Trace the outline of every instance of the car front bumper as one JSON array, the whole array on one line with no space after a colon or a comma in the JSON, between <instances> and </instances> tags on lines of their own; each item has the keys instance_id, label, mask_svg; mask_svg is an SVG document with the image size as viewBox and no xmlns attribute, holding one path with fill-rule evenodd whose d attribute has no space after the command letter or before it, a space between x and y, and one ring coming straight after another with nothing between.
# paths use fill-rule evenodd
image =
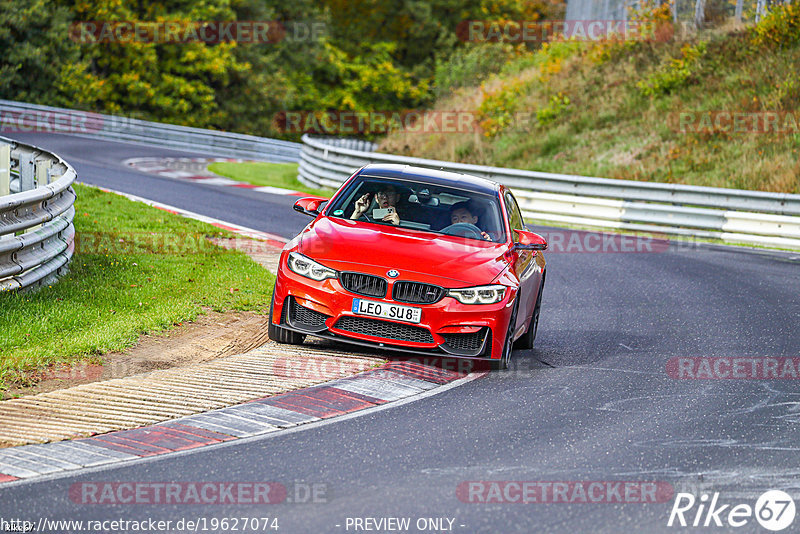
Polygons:
<instances>
[{"instance_id":1,"label":"car front bumper","mask_svg":"<svg viewBox=\"0 0 800 534\"><path fill-rule=\"evenodd\" d=\"M356 294L346 290L336 277L317 282L290 271L283 262L276 280L273 308L273 320L275 324L301 333L339 340L364 346L379 347L408 353L484 360L500 359L516 293L515 288L509 288L501 302L487 305L465 305L450 297L446 296L434 304L414 304ZM421 308L422 312L420 324L408 323L359 315L352 311L353 300L357 298Z\"/></svg>"}]
</instances>

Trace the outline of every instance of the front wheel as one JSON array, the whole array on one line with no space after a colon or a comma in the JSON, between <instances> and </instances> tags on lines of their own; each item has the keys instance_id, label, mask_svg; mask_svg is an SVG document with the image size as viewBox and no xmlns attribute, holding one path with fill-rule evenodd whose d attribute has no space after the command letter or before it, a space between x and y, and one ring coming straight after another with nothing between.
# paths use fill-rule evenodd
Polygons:
<instances>
[{"instance_id":1,"label":"front wheel","mask_svg":"<svg viewBox=\"0 0 800 534\"><path fill-rule=\"evenodd\" d=\"M268 336L270 340L280 343L285 344L299 345L302 344L306 336L297 332L283 328L277 325L273 324L273 314L275 295L275 289L273 289L272 301L270 307L268 330Z\"/></svg>"},{"instance_id":2,"label":"front wheel","mask_svg":"<svg viewBox=\"0 0 800 534\"><path fill-rule=\"evenodd\" d=\"M537 333L540 311L542 295L544 284L544 279L543 277L539 290L533 313L526 332L515 344L515 348L523 350L532 349L534 345L535 338Z\"/></svg>"},{"instance_id":3,"label":"front wheel","mask_svg":"<svg viewBox=\"0 0 800 534\"><path fill-rule=\"evenodd\" d=\"M516 300L509 324L507 333L504 340L502 354L500 360L491 360L493 370L504 370L509 368L513 350L513 337L515 329L519 301Z\"/></svg>"}]
</instances>

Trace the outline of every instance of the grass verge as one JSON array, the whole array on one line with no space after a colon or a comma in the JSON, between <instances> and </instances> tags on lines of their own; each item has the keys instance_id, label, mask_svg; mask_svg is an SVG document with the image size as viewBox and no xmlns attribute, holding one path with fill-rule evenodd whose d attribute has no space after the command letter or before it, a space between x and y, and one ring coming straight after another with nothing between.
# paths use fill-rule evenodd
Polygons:
<instances>
[{"instance_id":1,"label":"grass verge","mask_svg":"<svg viewBox=\"0 0 800 534\"><path fill-rule=\"evenodd\" d=\"M96 361L102 353L123 349L135 343L140 334L162 331L182 322L194 320L205 308L218 311L245 310L267 313L274 277L243 253L220 248L207 241L206 236L231 236L208 224L174 215L91 187L76 185L76 247L69 273L56 284L36 292L0 294L0 392L13 382L24 382L28 373L54 363L90 358Z\"/></svg>"},{"instance_id":2,"label":"grass verge","mask_svg":"<svg viewBox=\"0 0 800 534\"><path fill-rule=\"evenodd\" d=\"M276 187L298 191L321 196L330 197L333 192L329 190L309 188L297 179L298 169L298 164L290 163L247 162L243 163L217 162L209 165L208 169L214 173L238 181L255 185Z\"/></svg>"}]
</instances>

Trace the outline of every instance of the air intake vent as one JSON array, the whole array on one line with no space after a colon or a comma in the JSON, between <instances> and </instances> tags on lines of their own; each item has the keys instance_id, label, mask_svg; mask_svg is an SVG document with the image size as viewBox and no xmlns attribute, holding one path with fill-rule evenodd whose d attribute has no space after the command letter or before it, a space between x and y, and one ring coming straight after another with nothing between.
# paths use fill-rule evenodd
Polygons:
<instances>
[{"instance_id":1,"label":"air intake vent","mask_svg":"<svg viewBox=\"0 0 800 534\"><path fill-rule=\"evenodd\" d=\"M311 332L318 332L325 329L325 322L328 316L298 304L293 297L287 297L288 305L287 323L294 328Z\"/></svg>"},{"instance_id":2,"label":"air intake vent","mask_svg":"<svg viewBox=\"0 0 800 534\"><path fill-rule=\"evenodd\" d=\"M423 343L434 343L432 335L427 329L411 325L371 319L359 317L346 316L340 318L336 323L333 328L345 331L366 335L389 339L404 341Z\"/></svg>"},{"instance_id":3,"label":"air intake vent","mask_svg":"<svg viewBox=\"0 0 800 534\"><path fill-rule=\"evenodd\" d=\"M488 328L483 328L477 332L471 333L453 333L441 334L445 340L445 344L442 347L445 351L455 355L468 356L477 356L483 347L488 330Z\"/></svg>"}]
</instances>

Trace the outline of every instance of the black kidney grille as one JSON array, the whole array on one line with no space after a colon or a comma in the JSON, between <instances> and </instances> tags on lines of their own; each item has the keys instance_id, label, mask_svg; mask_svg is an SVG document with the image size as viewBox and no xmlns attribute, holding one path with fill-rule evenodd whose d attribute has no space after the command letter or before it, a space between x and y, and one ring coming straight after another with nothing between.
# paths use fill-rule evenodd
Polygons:
<instances>
[{"instance_id":1,"label":"black kidney grille","mask_svg":"<svg viewBox=\"0 0 800 534\"><path fill-rule=\"evenodd\" d=\"M445 292L441 287L423 283L413 282L399 281L394 283L393 288L393 299L400 302L420 304L431 304L439 301L444 296Z\"/></svg>"},{"instance_id":2,"label":"black kidney grille","mask_svg":"<svg viewBox=\"0 0 800 534\"><path fill-rule=\"evenodd\" d=\"M421 327L405 324L351 316L344 316L339 319L334 326L334 328L345 331L389 339L422 343L433 343L434 341L431 333L426 329Z\"/></svg>"},{"instance_id":3,"label":"black kidney grille","mask_svg":"<svg viewBox=\"0 0 800 534\"><path fill-rule=\"evenodd\" d=\"M346 272L342 272L339 276L340 282L345 289L351 292L362 295L382 298L386 295L387 284L386 280L380 277L358 273Z\"/></svg>"}]
</instances>

